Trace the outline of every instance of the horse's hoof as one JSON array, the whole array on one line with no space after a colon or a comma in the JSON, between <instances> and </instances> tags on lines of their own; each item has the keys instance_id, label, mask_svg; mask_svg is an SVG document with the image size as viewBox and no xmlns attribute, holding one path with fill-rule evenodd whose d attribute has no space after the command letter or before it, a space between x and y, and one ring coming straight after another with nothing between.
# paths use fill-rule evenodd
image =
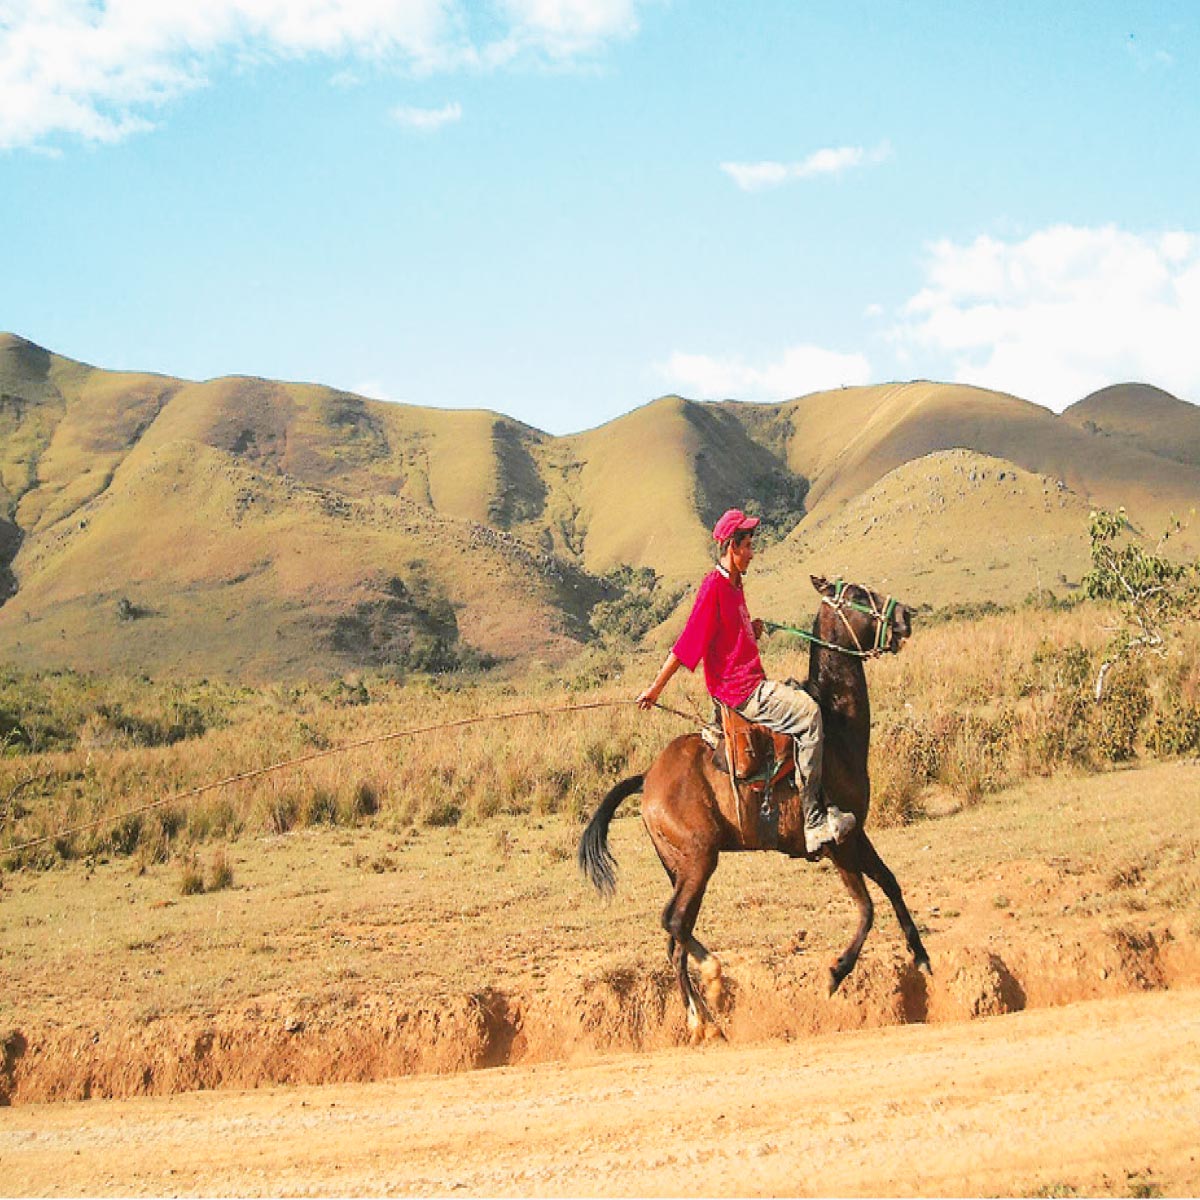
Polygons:
<instances>
[{"instance_id":1,"label":"horse's hoof","mask_svg":"<svg viewBox=\"0 0 1200 1200\"><path fill-rule=\"evenodd\" d=\"M836 967L831 967L829 971L828 990L828 996L831 997L836 993L844 977L838 971Z\"/></svg>"},{"instance_id":2,"label":"horse's hoof","mask_svg":"<svg viewBox=\"0 0 1200 1200\"><path fill-rule=\"evenodd\" d=\"M923 957L916 960L916 965L918 969L926 975L932 977L933 973L930 961L927 957Z\"/></svg>"},{"instance_id":3,"label":"horse's hoof","mask_svg":"<svg viewBox=\"0 0 1200 1200\"><path fill-rule=\"evenodd\" d=\"M726 996L721 965L715 957L711 957L702 965L701 972L703 983L705 1001L711 1011L720 1011L723 1007Z\"/></svg>"}]
</instances>

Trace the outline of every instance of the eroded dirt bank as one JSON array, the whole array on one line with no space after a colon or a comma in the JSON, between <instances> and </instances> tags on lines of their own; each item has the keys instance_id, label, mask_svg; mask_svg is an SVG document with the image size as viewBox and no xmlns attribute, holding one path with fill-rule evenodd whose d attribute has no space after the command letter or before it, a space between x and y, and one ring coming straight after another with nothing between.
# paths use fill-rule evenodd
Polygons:
<instances>
[{"instance_id":1,"label":"eroded dirt bank","mask_svg":"<svg viewBox=\"0 0 1200 1200\"><path fill-rule=\"evenodd\" d=\"M728 1044L364 1085L181 1095L156 1099L33 1106L0 1113L0 1153L5 1191L18 1194L796 1195L1195 1195L1200 1188L1195 1131L1200 1125L1200 991L1187 989L1125 996L941 1026L908 1026L820 1036L787 1045L747 1047Z\"/></svg>"},{"instance_id":2,"label":"eroded dirt bank","mask_svg":"<svg viewBox=\"0 0 1200 1200\"><path fill-rule=\"evenodd\" d=\"M159 1095L204 1089L380 1080L398 1076L546 1062L615 1051L665 1049L687 1041L682 1009L673 977L664 967L610 970L584 979L558 969L533 993L486 991L415 1006L383 995L361 996L351 1008L298 1006L288 995L260 997L250 1005L198 1019L161 1017L144 1024L11 1030L4 1038L0 1101L11 1103ZM1014 932L973 944L940 943L932 979L917 971L898 949L869 951L835 997L826 996L824 962L793 947L765 961L726 958L725 995L716 1012L724 1034L734 1044L813 1037L831 1032L914 1023L942 1024L1092 999L1200 983L1200 947L1183 922L1098 928L1084 941Z\"/></svg>"}]
</instances>

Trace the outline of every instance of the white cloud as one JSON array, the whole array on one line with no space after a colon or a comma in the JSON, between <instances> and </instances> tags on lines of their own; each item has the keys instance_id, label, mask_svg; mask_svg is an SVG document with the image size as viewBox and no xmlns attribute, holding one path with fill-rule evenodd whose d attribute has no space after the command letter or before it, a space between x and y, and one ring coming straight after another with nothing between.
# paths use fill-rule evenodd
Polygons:
<instances>
[{"instance_id":1,"label":"white cloud","mask_svg":"<svg viewBox=\"0 0 1200 1200\"><path fill-rule=\"evenodd\" d=\"M871 370L868 361L860 354L842 354L811 345L798 345L785 350L779 360L761 365L748 364L739 357L715 357L677 352L657 368L659 375L679 393L696 398L734 398L743 400L778 401L822 390L870 382Z\"/></svg>"},{"instance_id":2,"label":"white cloud","mask_svg":"<svg viewBox=\"0 0 1200 1200\"><path fill-rule=\"evenodd\" d=\"M458 122L462 116L462 109L459 103L453 102L437 109L402 106L392 109L391 116L394 121L403 127L420 132L433 132L448 124Z\"/></svg>"},{"instance_id":3,"label":"white cloud","mask_svg":"<svg viewBox=\"0 0 1200 1200\"><path fill-rule=\"evenodd\" d=\"M791 181L831 175L836 176L858 167L878 165L888 160L892 155L890 144L885 142L870 150L857 146L819 149L799 162L762 161L746 163L734 162L721 162L720 167L742 190L753 191L781 185Z\"/></svg>"},{"instance_id":4,"label":"white cloud","mask_svg":"<svg viewBox=\"0 0 1200 1200\"><path fill-rule=\"evenodd\" d=\"M508 35L490 48L491 58L501 60L527 49L543 52L556 60L592 52L611 40L630 36L637 32L638 25L635 0L502 0L500 7L511 25Z\"/></svg>"},{"instance_id":5,"label":"white cloud","mask_svg":"<svg viewBox=\"0 0 1200 1200\"><path fill-rule=\"evenodd\" d=\"M482 46L473 41L468 0L0 0L0 149L40 146L57 134L94 142L113 142L151 127L165 104L206 84L230 62L258 64L318 56L338 63L378 62L419 74L484 65L498 66L531 53L561 61L637 31L635 0L501 0L498 23L493 23ZM355 77L345 68L333 76L340 84Z\"/></svg>"},{"instance_id":6,"label":"white cloud","mask_svg":"<svg viewBox=\"0 0 1200 1200\"><path fill-rule=\"evenodd\" d=\"M1004 390L1059 410L1106 384L1131 380L1152 382L1186 398L1200 397L1200 257L1200 236L1183 231L1141 236L1112 226L1090 228L1062 225L1044 229L1018 242L982 236L963 246L944 239L928 248L926 285L909 300L891 336L898 349L942 358L956 380Z\"/></svg>"}]
</instances>

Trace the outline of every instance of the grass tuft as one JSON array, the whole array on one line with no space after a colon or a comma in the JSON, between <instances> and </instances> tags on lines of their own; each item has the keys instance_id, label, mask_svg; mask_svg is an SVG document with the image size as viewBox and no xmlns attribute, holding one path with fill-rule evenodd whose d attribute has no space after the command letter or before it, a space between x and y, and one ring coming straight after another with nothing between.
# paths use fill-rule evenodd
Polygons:
<instances>
[{"instance_id":1,"label":"grass tuft","mask_svg":"<svg viewBox=\"0 0 1200 1200\"><path fill-rule=\"evenodd\" d=\"M196 854L192 853L183 859L181 864L179 890L181 895L190 896L203 894L205 890L205 881Z\"/></svg>"},{"instance_id":2,"label":"grass tuft","mask_svg":"<svg viewBox=\"0 0 1200 1200\"><path fill-rule=\"evenodd\" d=\"M226 853L223 849L218 849L209 862L204 885L207 892L214 892L224 890L232 887L234 880L234 874L232 866Z\"/></svg>"}]
</instances>

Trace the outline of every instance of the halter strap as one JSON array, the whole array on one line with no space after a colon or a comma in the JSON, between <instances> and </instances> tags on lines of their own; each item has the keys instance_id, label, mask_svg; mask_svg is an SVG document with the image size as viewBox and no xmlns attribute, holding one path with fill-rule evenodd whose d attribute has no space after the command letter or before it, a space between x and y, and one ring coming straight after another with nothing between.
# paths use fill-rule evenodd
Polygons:
<instances>
[{"instance_id":1,"label":"halter strap","mask_svg":"<svg viewBox=\"0 0 1200 1200\"><path fill-rule=\"evenodd\" d=\"M834 597L822 596L822 603L829 605L838 615L854 643L856 648L853 652L843 648L844 652L863 657L874 657L883 653L886 647L888 632L897 603L894 597L887 596L881 610L877 607L874 594L867 590L867 594L870 599L870 607L866 607L849 599L846 592L848 586L844 580L838 579L835 583ZM864 649L852 625L844 612L845 607L872 617L875 622L875 637L870 649Z\"/></svg>"}]
</instances>

